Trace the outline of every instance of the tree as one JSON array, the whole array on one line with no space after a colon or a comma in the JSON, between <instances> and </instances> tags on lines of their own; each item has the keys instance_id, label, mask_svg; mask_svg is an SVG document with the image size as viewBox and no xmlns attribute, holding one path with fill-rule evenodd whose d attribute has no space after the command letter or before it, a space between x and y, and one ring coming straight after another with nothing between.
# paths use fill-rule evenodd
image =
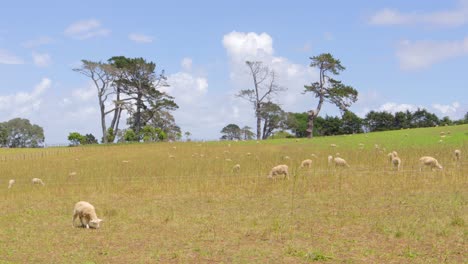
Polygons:
<instances>
[{"instance_id":1,"label":"tree","mask_svg":"<svg viewBox=\"0 0 468 264\"><path fill-rule=\"evenodd\" d=\"M357 116L357 115L350 111L345 111L342 117L342 124L341 131L345 134L352 134L361 133L363 132L362 127L362 119Z\"/></svg>"},{"instance_id":2,"label":"tree","mask_svg":"<svg viewBox=\"0 0 468 264\"><path fill-rule=\"evenodd\" d=\"M85 137L84 136L77 132L71 132L68 136L68 140L70 141L70 145L73 146L78 146L83 140L84 142Z\"/></svg>"},{"instance_id":3,"label":"tree","mask_svg":"<svg viewBox=\"0 0 468 264\"><path fill-rule=\"evenodd\" d=\"M115 110L106 111L105 103L109 97L113 92L111 86L115 79L115 68L111 65L105 63L99 62L94 62L86 60L82 60L82 67L73 69L73 70L82 74L88 77L92 80L95 87L97 91L97 94L100 112L101 126L103 137L103 143L108 143L107 132L106 120L105 119L106 115L114 111Z\"/></svg>"},{"instance_id":4,"label":"tree","mask_svg":"<svg viewBox=\"0 0 468 264\"><path fill-rule=\"evenodd\" d=\"M427 110L418 108L412 115L412 121L411 119L412 127L432 127L436 125L439 125L440 121L436 115L432 113L429 113Z\"/></svg>"},{"instance_id":5,"label":"tree","mask_svg":"<svg viewBox=\"0 0 468 264\"><path fill-rule=\"evenodd\" d=\"M313 83L309 86L305 85L305 92L312 92L315 96L319 100L316 109L309 112L307 133L309 138L313 137L314 121L318 116L324 102L328 102L335 105L343 112L347 110L357 99L358 92L353 87L343 84L339 81L331 78L330 74L337 75L346 68L341 65L340 60L336 59L329 53L324 53L310 58L312 61L309 67L317 67L319 70L319 81Z\"/></svg>"},{"instance_id":6,"label":"tree","mask_svg":"<svg viewBox=\"0 0 468 264\"><path fill-rule=\"evenodd\" d=\"M292 131L295 135L295 136L300 138L308 136L307 135L308 115L308 113L295 113L289 112L286 117L285 126L286 124L286 129L288 129Z\"/></svg>"},{"instance_id":7,"label":"tree","mask_svg":"<svg viewBox=\"0 0 468 264\"><path fill-rule=\"evenodd\" d=\"M384 111L382 112L370 111L370 112L366 114L364 121L367 127L370 132L379 131L384 131L394 129L394 118L392 114L388 112Z\"/></svg>"},{"instance_id":8,"label":"tree","mask_svg":"<svg viewBox=\"0 0 468 264\"><path fill-rule=\"evenodd\" d=\"M263 128L262 139L267 139L272 133L275 129L282 127L285 120L285 113L281 108L280 106L272 102L269 101L265 103L261 103L261 107L260 116L263 121L264 121Z\"/></svg>"},{"instance_id":9,"label":"tree","mask_svg":"<svg viewBox=\"0 0 468 264\"><path fill-rule=\"evenodd\" d=\"M5 130L8 136L7 137L5 146L13 148L19 148L29 147L34 148L41 147L45 140L43 128L35 124L31 124L29 120L20 118L16 118L8 121L2 124L3 129Z\"/></svg>"},{"instance_id":10,"label":"tree","mask_svg":"<svg viewBox=\"0 0 468 264\"><path fill-rule=\"evenodd\" d=\"M253 80L254 88L252 89L244 89L239 92L237 96L251 102L253 106L256 119L256 132L257 140L261 140L261 107L262 103L270 100L273 95L280 91L286 90L276 84L276 76L275 72L268 67L263 65L263 63L258 61L246 61L246 64L249 69L251 75Z\"/></svg>"},{"instance_id":11,"label":"tree","mask_svg":"<svg viewBox=\"0 0 468 264\"><path fill-rule=\"evenodd\" d=\"M159 89L168 85L166 81L167 79L164 75L164 70L160 74L156 74L156 64L153 62L148 62L142 58L127 58L123 57L118 60L120 69L122 69L123 73L116 82L119 88L121 93L125 94L126 98L120 100L120 104L127 104L127 110L130 116L127 122L135 132L138 135L142 127L157 113L162 110L169 111L174 110L178 108L177 104L172 100L175 99ZM130 108L126 102L131 102Z\"/></svg>"},{"instance_id":12,"label":"tree","mask_svg":"<svg viewBox=\"0 0 468 264\"><path fill-rule=\"evenodd\" d=\"M221 138L221 139L232 140L236 139L239 140L241 139L241 130L238 125L234 124L229 124L222 129L221 132L223 135Z\"/></svg>"},{"instance_id":13,"label":"tree","mask_svg":"<svg viewBox=\"0 0 468 264\"><path fill-rule=\"evenodd\" d=\"M243 140L252 140L254 137L255 135L256 134L251 131L252 128L248 126L244 126L241 130L241 136Z\"/></svg>"},{"instance_id":14,"label":"tree","mask_svg":"<svg viewBox=\"0 0 468 264\"><path fill-rule=\"evenodd\" d=\"M98 141L93 134L89 133L91 134L87 134L84 136L82 142L80 143L84 145L89 144L98 144ZM114 134L113 136L115 136Z\"/></svg>"},{"instance_id":15,"label":"tree","mask_svg":"<svg viewBox=\"0 0 468 264\"><path fill-rule=\"evenodd\" d=\"M186 141L190 141L190 139L191 133L188 131L187 130L184 134L186 137Z\"/></svg>"},{"instance_id":16,"label":"tree","mask_svg":"<svg viewBox=\"0 0 468 264\"><path fill-rule=\"evenodd\" d=\"M138 141L138 137L136 133L131 129L126 129L124 132L124 133L123 137L125 142L136 142Z\"/></svg>"}]
</instances>

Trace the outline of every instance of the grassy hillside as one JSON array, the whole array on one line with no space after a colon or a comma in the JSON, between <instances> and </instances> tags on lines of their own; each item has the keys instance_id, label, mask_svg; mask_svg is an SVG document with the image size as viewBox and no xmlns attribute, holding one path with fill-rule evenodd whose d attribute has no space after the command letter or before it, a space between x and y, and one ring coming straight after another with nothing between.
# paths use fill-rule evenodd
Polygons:
<instances>
[{"instance_id":1,"label":"grassy hillside","mask_svg":"<svg viewBox=\"0 0 468 264\"><path fill-rule=\"evenodd\" d=\"M0 149L0 212L0 263L268 263L305 263L309 262L344 263L467 263L468 253L466 248L468 212L468 125L395 131L348 136L263 141L231 142L133 144L126 145L43 149ZM104 219L101 230L89 230L71 227L73 205L80 200L88 201L96 207L98 216ZM266 178L271 167L279 164L288 164L292 179L272 181ZM419 170L418 158L425 155L434 156L444 167L443 171ZM348 161L350 169L328 167L327 156L337 153ZM392 170L386 154L394 149L398 152L403 164L400 171ZM299 168L300 162L307 158L313 159L312 170ZM44 180L46 186L31 186L33 176ZM462 151L462 160L454 161L453 152L456 147ZM234 164L242 165L239 173L231 172ZM11 189L7 189L9 178L17 182Z\"/></svg>"}]
</instances>

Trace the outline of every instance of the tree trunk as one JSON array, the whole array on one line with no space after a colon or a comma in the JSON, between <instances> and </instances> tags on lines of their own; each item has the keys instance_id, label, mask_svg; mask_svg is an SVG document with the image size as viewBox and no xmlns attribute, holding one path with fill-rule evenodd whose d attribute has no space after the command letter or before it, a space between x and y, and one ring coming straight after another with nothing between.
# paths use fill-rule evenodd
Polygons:
<instances>
[{"instance_id":1,"label":"tree trunk","mask_svg":"<svg viewBox=\"0 0 468 264\"><path fill-rule=\"evenodd\" d=\"M313 112L311 112L310 114L309 112L308 119L308 127L306 131L307 133L307 138L312 138L313 136L314 122L315 116Z\"/></svg>"},{"instance_id":2,"label":"tree trunk","mask_svg":"<svg viewBox=\"0 0 468 264\"><path fill-rule=\"evenodd\" d=\"M107 132L105 120L105 106L103 101L102 100L101 96L99 96L99 101L101 116L101 123L103 136L102 141L102 143L107 144L108 142L107 136Z\"/></svg>"},{"instance_id":3,"label":"tree trunk","mask_svg":"<svg viewBox=\"0 0 468 264\"><path fill-rule=\"evenodd\" d=\"M135 117L135 133L138 135L140 131L141 127L141 115L142 99L142 95L140 92L137 97L136 107L137 106Z\"/></svg>"},{"instance_id":4,"label":"tree trunk","mask_svg":"<svg viewBox=\"0 0 468 264\"><path fill-rule=\"evenodd\" d=\"M266 118L264 124L263 129L263 133L262 138L264 141L267 137L267 120Z\"/></svg>"}]
</instances>

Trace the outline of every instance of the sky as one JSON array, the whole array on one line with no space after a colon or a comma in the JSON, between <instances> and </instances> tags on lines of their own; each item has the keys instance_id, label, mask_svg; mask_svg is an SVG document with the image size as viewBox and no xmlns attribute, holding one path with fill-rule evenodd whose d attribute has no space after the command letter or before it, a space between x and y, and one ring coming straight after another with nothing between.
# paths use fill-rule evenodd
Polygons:
<instances>
[{"instance_id":1,"label":"sky","mask_svg":"<svg viewBox=\"0 0 468 264\"><path fill-rule=\"evenodd\" d=\"M113 56L142 57L157 64L157 72L164 70L170 86L163 90L173 96L180 108L172 113L183 132L190 131L192 139L205 140L219 139L221 128L231 123L255 127L253 108L248 102L234 95L241 89L251 89L253 84L245 60L261 61L277 73L279 86L288 89L273 99L287 112L305 112L316 107L317 101L311 93L303 94L304 87L317 79L317 70L309 66L311 57L327 52L339 59L346 70L336 77L359 91L358 101L349 109L362 117L371 110L394 112L424 108L440 117L447 116L453 119L461 119L468 110L468 1L434 1L430 0L402 1L199 1L2 1L0 11L0 122L17 117L25 118L44 127L46 144L66 144L69 132L93 133L97 138L101 138L97 93L89 79L73 70L81 65L80 60L104 61ZM320 115L338 115L340 110L330 105L324 105Z\"/></svg>"}]
</instances>

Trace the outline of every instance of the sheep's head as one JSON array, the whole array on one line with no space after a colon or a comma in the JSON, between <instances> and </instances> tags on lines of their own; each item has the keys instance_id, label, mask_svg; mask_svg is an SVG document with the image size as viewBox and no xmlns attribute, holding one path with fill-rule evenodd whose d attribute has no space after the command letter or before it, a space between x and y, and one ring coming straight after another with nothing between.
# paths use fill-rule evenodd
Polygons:
<instances>
[{"instance_id":1,"label":"sheep's head","mask_svg":"<svg viewBox=\"0 0 468 264\"><path fill-rule=\"evenodd\" d=\"M441 166L438 162L436 166L436 167L441 170L443 169L442 164Z\"/></svg>"},{"instance_id":2,"label":"sheep's head","mask_svg":"<svg viewBox=\"0 0 468 264\"><path fill-rule=\"evenodd\" d=\"M90 227L97 229L100 227L100 223L104 220L100 219L94 219L90 221L89 224Z\"/></svg>"}]
</instances>

